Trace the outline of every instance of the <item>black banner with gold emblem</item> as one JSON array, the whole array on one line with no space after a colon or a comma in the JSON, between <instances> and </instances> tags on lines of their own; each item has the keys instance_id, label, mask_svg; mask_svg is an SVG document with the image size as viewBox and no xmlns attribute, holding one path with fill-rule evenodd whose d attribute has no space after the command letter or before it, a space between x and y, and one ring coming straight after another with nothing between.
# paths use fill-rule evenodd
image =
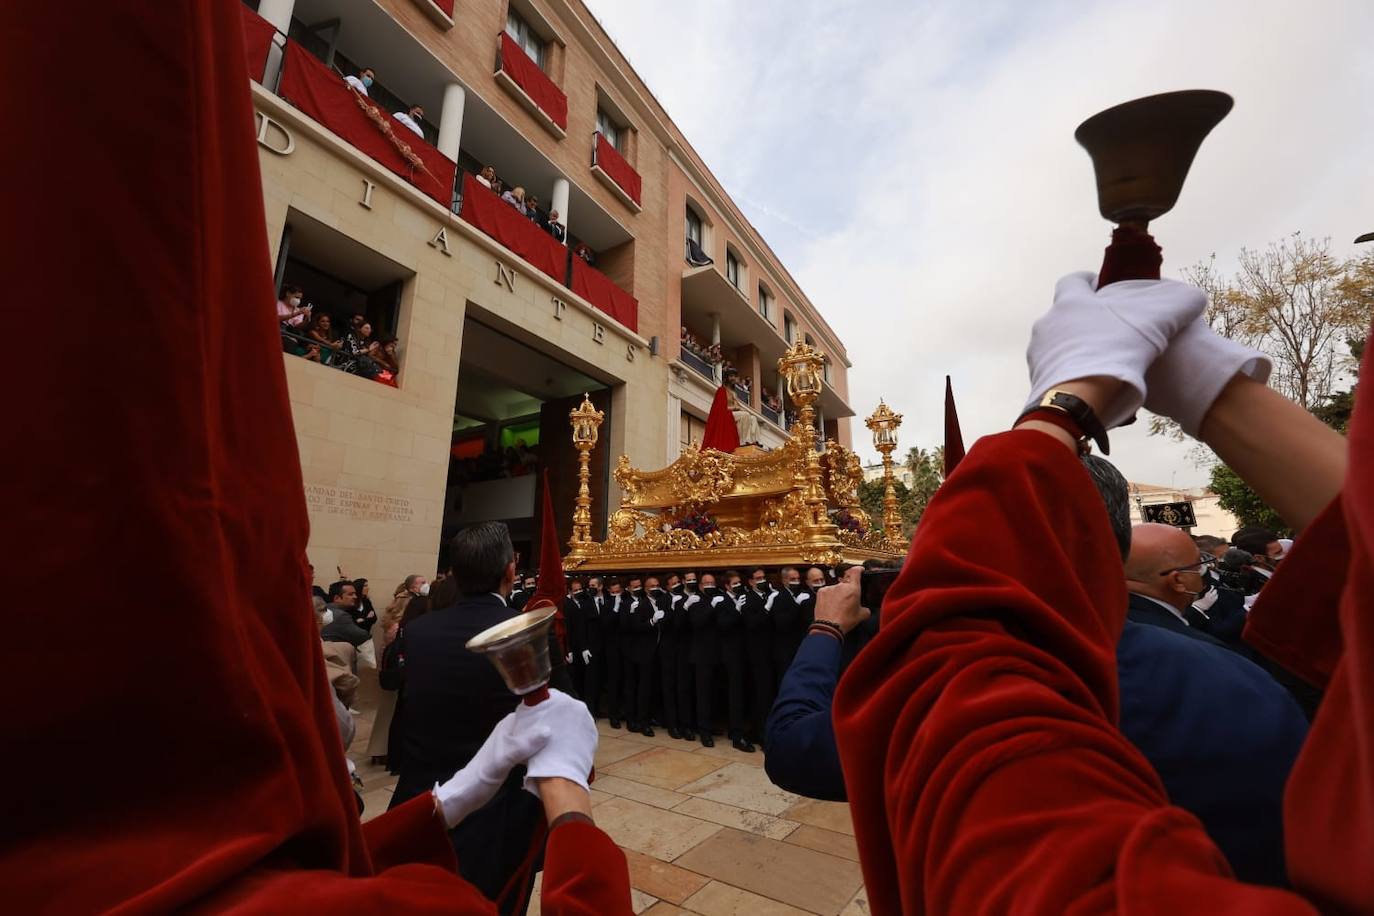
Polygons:
<instances>
[{"instance_id":1,"label":"black banner with gold emblem","mask_svg":"<svg viewBox=\"0 0 1374 916\"><path fill-rule=\"evenodd\" d=\"M1142 516L1144 521L1169 525L1182 528L1194 527L1197 523L1191 502L1183 501L1146 505L1142 506Z\"/></svg>"}]
</instances>

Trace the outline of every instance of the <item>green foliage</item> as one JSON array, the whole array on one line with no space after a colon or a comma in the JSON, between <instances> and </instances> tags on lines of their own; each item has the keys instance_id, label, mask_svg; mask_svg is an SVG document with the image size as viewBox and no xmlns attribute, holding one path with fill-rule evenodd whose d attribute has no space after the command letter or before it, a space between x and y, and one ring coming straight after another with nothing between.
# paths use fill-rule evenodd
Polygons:
<instances>
[{"instance_id":1,"label":"green foliage","mask_svg":"<svg viewBox=\"0 0 1374 916\"><path fill-rule=\"evenodd\" d=\"M1210 489L1218 495L1220 506L1234 515L1241 526L1255 525L1264 526L1284 535L1291 530L1284 520L1271 508L1227 465L1219 463L1211 469Z\"/></svg>"},{"instance_id":2,"label":"green foliage","mask_svg":"<svg viewBox=\"0 0 1374 916\"><path fill-rule=\"evenodd\" d=\"M1358 381L1358 367L1363 357L1364 339L1355 338L1348 341L1352 361L1356 368L1355 373L1356 382L1348 389L1327 395L1325 401L1313 409L1312 413L1324 423L1345 435L1354 408L1355 394Z\"/></svg>"}]
</instances>

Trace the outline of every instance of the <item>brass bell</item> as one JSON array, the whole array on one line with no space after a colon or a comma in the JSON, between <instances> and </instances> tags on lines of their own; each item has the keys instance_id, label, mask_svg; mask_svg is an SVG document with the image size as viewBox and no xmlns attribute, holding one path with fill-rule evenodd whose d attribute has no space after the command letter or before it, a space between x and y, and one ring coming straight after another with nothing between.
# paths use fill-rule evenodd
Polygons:
<instances>
[{"instance_id":1,"label":"brass bell","mask_svg":"<svg viewBox=\"0 0 1374 916\"><path fill-rule=\"evenodd\" d=\"M466 643L466 648L473 652L486 655L495 667L510 690L521 697L531 693L548 684L551 674L551 662L549 654L549 632L556 613L554 607L543 607L513 617L481 632Z\"/></svg>"},{"instance_id":2,"label":"brass bell","mask_svg":"<svg viewBox=\"0 0 1374 916\"><path fill-rule=\"evenodd\" d=\"M1088 151L1095 169L1100 214L1113 223L1147 223L1173 208L1201 142L1232 108L1234 100L1226 93L1208 90L1188 90L1161 94L1135 99L1100 112L1083 122L1075 132L1075 139Z\"/></svg>"}]
</instances>

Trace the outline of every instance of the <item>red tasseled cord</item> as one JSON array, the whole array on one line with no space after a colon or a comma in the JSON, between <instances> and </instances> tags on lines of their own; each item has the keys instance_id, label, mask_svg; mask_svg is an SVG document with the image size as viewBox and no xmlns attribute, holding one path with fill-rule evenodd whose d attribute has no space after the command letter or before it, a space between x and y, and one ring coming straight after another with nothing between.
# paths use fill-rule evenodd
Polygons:
<instances>
[{"instance_id":1,"label":"red tasseled cord","mask_svg":"<svg viewBox=\"0 0 1374 916\"><path fill-rule=\"evenodd\" d=\"M1162 251L1149 233L1140 228L1122 225L1113 230L1111 243L1106 248L1098 282L1098 290L1117 281L1139 279L1159 279L1162 262Z\"/></svg>"}]
</instances>

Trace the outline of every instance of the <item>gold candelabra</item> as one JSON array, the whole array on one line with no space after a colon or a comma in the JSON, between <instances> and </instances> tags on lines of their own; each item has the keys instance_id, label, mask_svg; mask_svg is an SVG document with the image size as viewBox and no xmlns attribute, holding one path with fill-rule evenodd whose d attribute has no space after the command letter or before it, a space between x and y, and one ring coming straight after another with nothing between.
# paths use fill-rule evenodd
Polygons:
<instances>
[{"instance_id":1,"label":"gold candelabra","mask_svg":"<svg viewBox=\"0 0 1374 916\"><path fill-rule=\"evenodd\" d=\"M824 358L820 352L802 340L791 346L778 363L779 371L785 380L789 400L799 408L798 422L805 447L805 463L803 468L799 468L795 480L802 486L807 518L808 536L813 540L834 537L835 527L829 518L825 493L822 485L820 460L815 447L816 437L814 404L820 393Z\"/></svg>"},{"instance_id":2,"label":"gold candelabra","mask_svg":"<svg viewBox=\"0 0 1374 916\"><path fill-rule=\"evenodd\" d=\"M573 529L569 544L574 555L582 553L591 542L591 498L589 484L590 473L589 468L590 452L597 444L600 424L604 421L604 412L595 409L588 395L584 393L584 399L579 407L569 412L573 445L578 450L579 464L579 488L573 516Z\"/></svg>"},{"instance_id":3,"label":"gold candelabra","mask_svg":"<svg viewBox=\"0 0 1374 916\"><path fill-rule=\"evenodd\" d=\"M893 412L880 398L880 404L873 414L866 419L866 424L873 434L874 447L882 454L885 488L883 503L883 522L885 534L893 540L901 539L901 523L898 511L898 502L894 485L892 454L897 445L896 429L902 424L903 415Z\"/></svg>"}]
</instances>

